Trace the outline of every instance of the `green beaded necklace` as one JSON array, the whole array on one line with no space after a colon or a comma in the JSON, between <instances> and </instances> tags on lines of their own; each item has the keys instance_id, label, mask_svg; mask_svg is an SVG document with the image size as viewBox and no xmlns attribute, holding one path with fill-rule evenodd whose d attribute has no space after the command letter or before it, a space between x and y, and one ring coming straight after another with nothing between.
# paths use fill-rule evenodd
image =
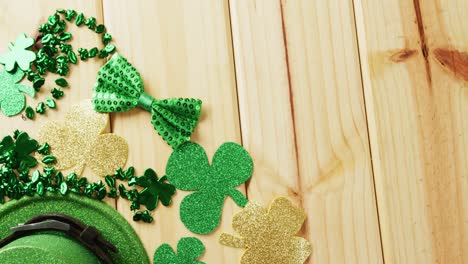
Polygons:
<instances>
[{"instance_id":1,"label":"green beaded necklace","mask_svg":"<svg viewBox=\"0 0 468 264\"><path fill-rule=\"evenodd\" d=\"M8 72L11 74L19 70L23 72L31 83L35 91L38 93L45 84L45 76L49 73L58 74L60 77L54 80L57 87L51 87L50 91L52 98L47 98L44 102L40 102L34 107L28 106L24 109L27 119L35 119L35 113L44 114L48 108L52 109L56 108L56 101L64 96L63 88L69 87L69 82L65 79L69 74L71 64L78 64L78 59L85 61L91 58L105 59L116 51L116 47L111 43L112 37L107 31L103 24L96 25L96 18L92 17L86 18L83 13L78 14L75 10L70 10L58 9L53 15L49 16L47 22L39 26L38 31L40 33L34 41L25 37L25 41L31 41L34 45L26 45L24 52L34 52L35 57L26 69L15 67L19 62L15 61L11 53L15 52L15 47L11 44L9 53L4 56L0 56L0 63L6 64L13 60L11 68ZM75 51L70 43L73 37L71 33L67 31L67 25L74 22L77 27L85 26L90 30L101 36L103 48L94 47L89 49L85 48L79 48ZM24 100L18 100L18 93L10 93L3 96L3 104L7 107L8 103L19 104L24 103ZM9 116L18 114L22 112L21 106L15 106L15 111L5 111ZM34 98L34 93L28 93Z\"/></svg>"}]
</instances>

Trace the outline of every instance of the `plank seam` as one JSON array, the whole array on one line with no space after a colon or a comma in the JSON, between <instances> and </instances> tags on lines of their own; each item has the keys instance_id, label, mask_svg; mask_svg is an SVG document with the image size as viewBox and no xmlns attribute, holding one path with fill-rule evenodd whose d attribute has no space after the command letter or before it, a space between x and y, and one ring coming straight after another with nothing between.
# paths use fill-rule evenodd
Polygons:
<instances>
[{"instance_id":1,"label":"plank seam","mask_svg":"<svg viewBox=\"0 0 468 264\"><path fill-rule=\"evenodd\" d=\"M244 146L243 141L243 132L241 118L240 102L238 84L237 77L238 79L237 72L236 58L234 44L235 46L234 39L234 35L232 23L231 8L231 1L227 0L228 8L228 15L229 29L231 40L231 49L233 65L234 79L237 104L238 116L238 120L240 136L240 143L243 147ZM248 180L248 181L244 183L245 189L245 195L247 199L249 198L248 191L249 186L250 184L250 180Z\"/></svg>"},{"instance_id":2,"label":"plank seam","mask_svg":"<svg viewBox=\"0 0 468 264\"><path fill-rule=\"evenodd\" d=\"M356 41L358 57L359 69L360 79L362 92L362 96L364 105L364 111L366 119L367 139L368 146L369 152L370 157L369 157L371 165L372 181L372 187L373 187L375 203L377 216L380 245L383 263L385 263L385 258L381 227L380 215L379 208L376 185L375 180L375 173L371 140L370 135L369 121L367 107L367 103L366 99L364 85L365 87L364 80L361 57L361 48L359 39L357 20L355 9L355 0L351 0L352 4L352 8Z\"/></svg>"}]
</instances>

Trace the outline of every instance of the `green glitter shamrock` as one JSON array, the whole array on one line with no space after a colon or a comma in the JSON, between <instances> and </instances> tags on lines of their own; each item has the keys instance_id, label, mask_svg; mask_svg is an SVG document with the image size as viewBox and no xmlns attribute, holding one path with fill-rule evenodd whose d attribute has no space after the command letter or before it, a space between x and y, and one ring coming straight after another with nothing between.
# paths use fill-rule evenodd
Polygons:
<instances>
[{"instance_id":1,"label":"green glitter shamrock","mask_svg":"<svg viewBox=\"0 0 468 264\"><path fill-rule=\"evenodd\" d=\"M148 210L154 210L157 206L157 202L160 200L163 205L167 206L171 204L172 200L171 198L174 194L176 190L174 186L166 182L167 178L166 176L158 179L157 175L153 169L147 169L141 177L136 178L128 184L131 186L135 184L142 187L146 187L139 193L138 199L138 203L145 205Z\"/></svg>"},{"instance_id":2,"label":"green glitter shamrock","mask_svg":"<svg viewBox=\"0 0 468 264\"><path fill-rule=\"evenodd\" d=\"M16 65L17 64L22 71L27 71L30 69L30 65L36 58L36 54L32 51L26 50L32 46L35 42L33 38L29 38L23 33L17 37L15 44L9 43L9 51L4 54L0 56L0 63L5 65L6 71L10 72L14 70Z\"/></svg>"},{"instance_id":3,"label":"green glitter shamrock","mask_svg":"<svg viewBox=\"0 0 468 264\"><path fill-rule=\"evenodd\" d=\"M253 170L253 164L252 159L246 150L241 146L235 143L225 143L219 147L213 157L212 165L210 166L207 156L202 147L195 143L191 142L187 142L176 149L170 156L166 169L166 174L170 183L174 185L178 189L188 191L198 191L185 197L182 202L180 208L180 217L185 226L191 231L198 234L209 234L217 228L220 222L223 204L226 196L230 196L238 206L244 207L248 202L244 195L234 187L241 185L250 178Z\"/></svg>"},{"instance_id":4,"label":"green glitter shamrock","mask_svg":"<svg viewBox=\"0 0 468 264\"><path fill-rule=\"evenodd\" d=\"M153 258L154 263L163 264L203 264L205 263L197 260L202 254L205 250L204 246L200 240L194 237L186 237L179 240L177 247L177 255L169 244L162 244L156 251Z\"/></svg>"},{"instance_id":5,"label":"green glitter shamrock","mask_svg":"<svg viewBox=\"0 0 468 264\"><path fill-rule=\"evenodd\" d=\"M3 113L7 116L13 116L18 114L24 109L25 105L25 96L21 92L25 93L32 97L36 96L35 95L35 91L32 87L20 84L17 83L22 80L25 74L21 70L17 70L14 72L8 72L4 69L0 73L0 107Z\"/></svg>"}]
</instances>

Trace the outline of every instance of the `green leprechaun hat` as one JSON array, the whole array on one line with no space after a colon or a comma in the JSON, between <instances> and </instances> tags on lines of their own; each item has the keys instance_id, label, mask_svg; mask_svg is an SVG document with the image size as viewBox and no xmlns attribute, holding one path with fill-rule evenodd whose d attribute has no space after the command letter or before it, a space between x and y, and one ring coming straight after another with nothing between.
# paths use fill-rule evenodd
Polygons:
<instances>
[{"instance_id":1,"label":"green leprechaun hat","mask_svg":"<svg viewBox=\"0 0 468 264\"><path fill-rule=\"evenodd\" d=\"M0 263L4 264L23 263L55 263L59 264L98 263L150 263L147 254L139 238L133 229L119 213L105 203L91 199L70 194L66 196L48 194L41 197L25 197L19 200L13 200L0 207Z\"/></svg>"}]
</instances>

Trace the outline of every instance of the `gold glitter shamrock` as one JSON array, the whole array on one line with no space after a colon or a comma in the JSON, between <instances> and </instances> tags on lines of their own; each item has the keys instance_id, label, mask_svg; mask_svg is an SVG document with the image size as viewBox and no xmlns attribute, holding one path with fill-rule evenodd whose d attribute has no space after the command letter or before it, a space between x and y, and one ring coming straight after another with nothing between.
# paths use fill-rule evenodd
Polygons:
<instances>
[{"instance_id":1,"label":"gold glitter shamrock","mask_svg":"<svg viewBox=\"0 0 468 264\"><path fill-rule=\"evenodd\" d=\"M268 210L251 201L244 209L233 217L233 227L236 232L240 234L242 238L235 237L231 235L223 233L219 240L221 244L228 246L247 249L241 259L241 264L267 264L271 263L280 264L302 264L310 255L312 251L310 243L303 238L294 236L301 228L306 216L302 209L294 206L287 198L281 197L275 199L271 204Z\"/></svg>"},{"instance_id":2,"label":"gold glitter shamrock","mask_svg":"<svg viewBox=\"0 0 468 264\"><path fill-rule=\"evenodd\" d=\"M13 71L17 64L22 71L26 71L30 69L30 65L36 58L35 52L27 50L30 47L35 43L33 38L29 38L23 33L17 37L15 44L9 43L8 48L9 46L9 51L5 53L0 56L0 63L5 65L5 69L9 72Z\"/></svg>"},{"instance_id":3,"label":"gold glitter shamrock","mask_svg":"<svg viewBox=\"0 0 468 264\"><path fill-rule=\"evenodd\" d=\"M126 162L128 153L128 145L124 139L114 134L102 134L108 125L109 119L108 115L95 112L90 101L86 101L78 105L73 106L65 116L65 120L63 124L56 121L46 123L41 129L39 133L39 141L43 143L47 142L50 146L51 152L57 159L55 166L58 170L63 170L73 168L76 173L80 175L87 164L97 175L102 176L113 174L119 168L124 166Z\"/></svg>"},{"instance_id":4,"label":"gold glitter shamrock","mask_svg":"<svg viewBox=\"0 0 468 264\"><path fill-rule=\"evenodd\" d=\"M10 73L3 69L0 73L0 107L3 113L7 116L13 116L18 114L24 109L25 103L25 96L21 92L25 93L32 97L36 96L35 95L35 91L32 87L20 84L17 83L22 80L24 76L24 71L23 73L20 69Z\"/></svg>"}]
</instances>

